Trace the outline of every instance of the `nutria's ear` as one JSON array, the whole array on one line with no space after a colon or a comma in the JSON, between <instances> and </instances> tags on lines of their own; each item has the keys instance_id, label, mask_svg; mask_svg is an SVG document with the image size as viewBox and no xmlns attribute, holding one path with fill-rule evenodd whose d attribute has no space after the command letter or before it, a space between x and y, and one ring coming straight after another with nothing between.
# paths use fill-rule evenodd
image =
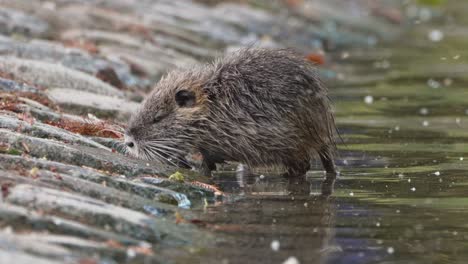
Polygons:
<instances>
[{"instance_id":1,"label":"nutria's ear","mask_svg":"<svg viewBox=\"0 0 468 264\"><path fill-rule=\"evenodd\" d=\"M178 106L181 107L191 107L195 105L196 101L196 96L194 92L193 91L185 90L180 90L182 91L178 91L175 95L175 100Z\"/></svg>"}]
</instances>

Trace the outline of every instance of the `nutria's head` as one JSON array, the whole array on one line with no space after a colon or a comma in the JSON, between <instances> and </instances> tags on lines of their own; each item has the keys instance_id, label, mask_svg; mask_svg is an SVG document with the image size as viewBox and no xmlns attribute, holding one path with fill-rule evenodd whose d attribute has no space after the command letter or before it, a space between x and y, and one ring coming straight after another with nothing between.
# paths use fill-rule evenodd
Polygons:
<instances>
[{"instance_id":1,"label":"nutria's head","mask_svg":"<svg viewBox=\"0 0 468 264\"><path fill-rule=\"evenodd\" d=\"M199 132L207 113L207 97L203 91L204 78L202 74L191 71L176 71L169 74L161 80L150 94L146 98L138 110L131 118L125 133L125 143L130 154L139 158L150 160L156 160L167 163L168 162L174 165L180 165L185 162L183 157L196 147Z\"/></svg>"}]
</instances>

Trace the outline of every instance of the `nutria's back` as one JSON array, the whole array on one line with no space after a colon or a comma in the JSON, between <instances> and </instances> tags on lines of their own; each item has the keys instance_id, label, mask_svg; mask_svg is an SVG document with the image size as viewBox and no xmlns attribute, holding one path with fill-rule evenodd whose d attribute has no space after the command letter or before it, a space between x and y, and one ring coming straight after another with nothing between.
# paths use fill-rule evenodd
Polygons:
<instances>
[{"instance_id":1,"label":"nutria's back","mask_svg":"<svg viewBox=\"0 0 468 264\"><path fill-rule=\"evenodd\" d=\"M239 161L252 166L259 165L283 165L289 169L290 173L304 173L309 167L310 158L319 154L328 172L334 170L333 159L335 125L326 88L320 81L312 65L300 56L289 50L253 49L243 49L211 64L194 67L186 70L177 70L167 75L157 86L144 102L139 112L135 114L130 122L127 137L135 146L132 151L137 155L148 158L181 160L181 154L193 151L200 151L204 157L204 171L207 172L215 168L215 163L225 160Z\"/></svg>"}]
</instances>

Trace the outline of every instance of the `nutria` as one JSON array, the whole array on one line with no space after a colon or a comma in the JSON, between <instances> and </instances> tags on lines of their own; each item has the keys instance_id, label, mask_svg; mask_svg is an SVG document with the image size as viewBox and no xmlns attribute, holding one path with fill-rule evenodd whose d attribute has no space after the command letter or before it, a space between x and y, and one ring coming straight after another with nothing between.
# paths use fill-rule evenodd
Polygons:
<instances>
[{"instance_id":1,"label":"nutria","mask_svg":"<svg viewBox=\"0 0 468 264\"><path fill-rule=\"evenodd\" d=\"M187 163L183 158L187 153L200 152L203 157L201 172L208 176L216 167L216 163L227 161L236 161L252 166L279 165L287 170L286 176L304 175L309 168L311 159L318 155L327 173L335 173L334 156L335 144L334 137L336 129L326 88L319 79L313 66L301 56L288 49L266 49L248 48L233 53L210 64L172 71L163 78L146 98L138 112L133 115L126 131L126 143L130 152L138 157L176 163Z\"/></svg>"}]
</instances>

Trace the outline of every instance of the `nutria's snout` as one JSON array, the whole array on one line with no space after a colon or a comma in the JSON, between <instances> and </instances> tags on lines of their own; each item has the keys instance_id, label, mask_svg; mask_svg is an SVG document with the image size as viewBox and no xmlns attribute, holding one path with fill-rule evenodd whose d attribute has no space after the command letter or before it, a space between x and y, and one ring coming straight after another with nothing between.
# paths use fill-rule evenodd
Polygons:
<instances>
[{"instance_id":1,"label":"nutria's snout","mask_svg":"<svg viewBox=\"0 0 468 264\"><path fill-rule=\"evenodd\" d=\"M135 141L133 137L131 136L126 132L124 135L124 144L127 150L127 154L128 153L133 156L137 157L137 146Z\"/></svg>"},{"instance_id":2,"label":"nutria's snout","mask_svg":"<svg viewBox=\"0 0 468 264\"><path fill-rule=\"evenodd\" d=\"M140 158L151 160L158 160L175 165L189 165L184 158L187 154L198 152L202 154L202 172L208 176L216 169L216 163L227 161L237 161L251 166L264 165L283 165L288 171L287 175L303 175L310 167L310 159L320 157L326 171L332 173L336 172L333 160L335 148L334 134L336 130L334 118L326 88L320 80L313 66L301 56L289 50L255 49L251 48L241 50L213 63L173 71L167 74L147 97L137 113L132 116L125 142L129 152Z\"/></svg>"},{"instance_id":3,"label":"nutria's snout","mask_svg":"<svg viewBox=\"0 0 468 264\"><path fill-rule=\"evenodd\" d=\"M124 142L127 147L131 149L135 147L135 143L133 138L127 134L125 134L124 137Z\"/></svg>"},{"instance_id":4,"label":"nutria's snout","mask_svg":"<svg viewBox=\"0 0 468 264\"><path fill-rule=\"evenodd\" d=\"M175 151L164 151L167 150L172 150L169 146L160 145L156 145L154 140L147 142L137 142L134 137L125 132L124 139L124 143L127 151L126 152L132 156L135 157L147 160L153 160L155 159L165 163L169 163L176 166L184 168L192 168L191 164L185 159L185 155L181 151L177 151L177 149L173 149ZM145 145L142 147L138 145Z\"/></svg>"}]
</instances>

